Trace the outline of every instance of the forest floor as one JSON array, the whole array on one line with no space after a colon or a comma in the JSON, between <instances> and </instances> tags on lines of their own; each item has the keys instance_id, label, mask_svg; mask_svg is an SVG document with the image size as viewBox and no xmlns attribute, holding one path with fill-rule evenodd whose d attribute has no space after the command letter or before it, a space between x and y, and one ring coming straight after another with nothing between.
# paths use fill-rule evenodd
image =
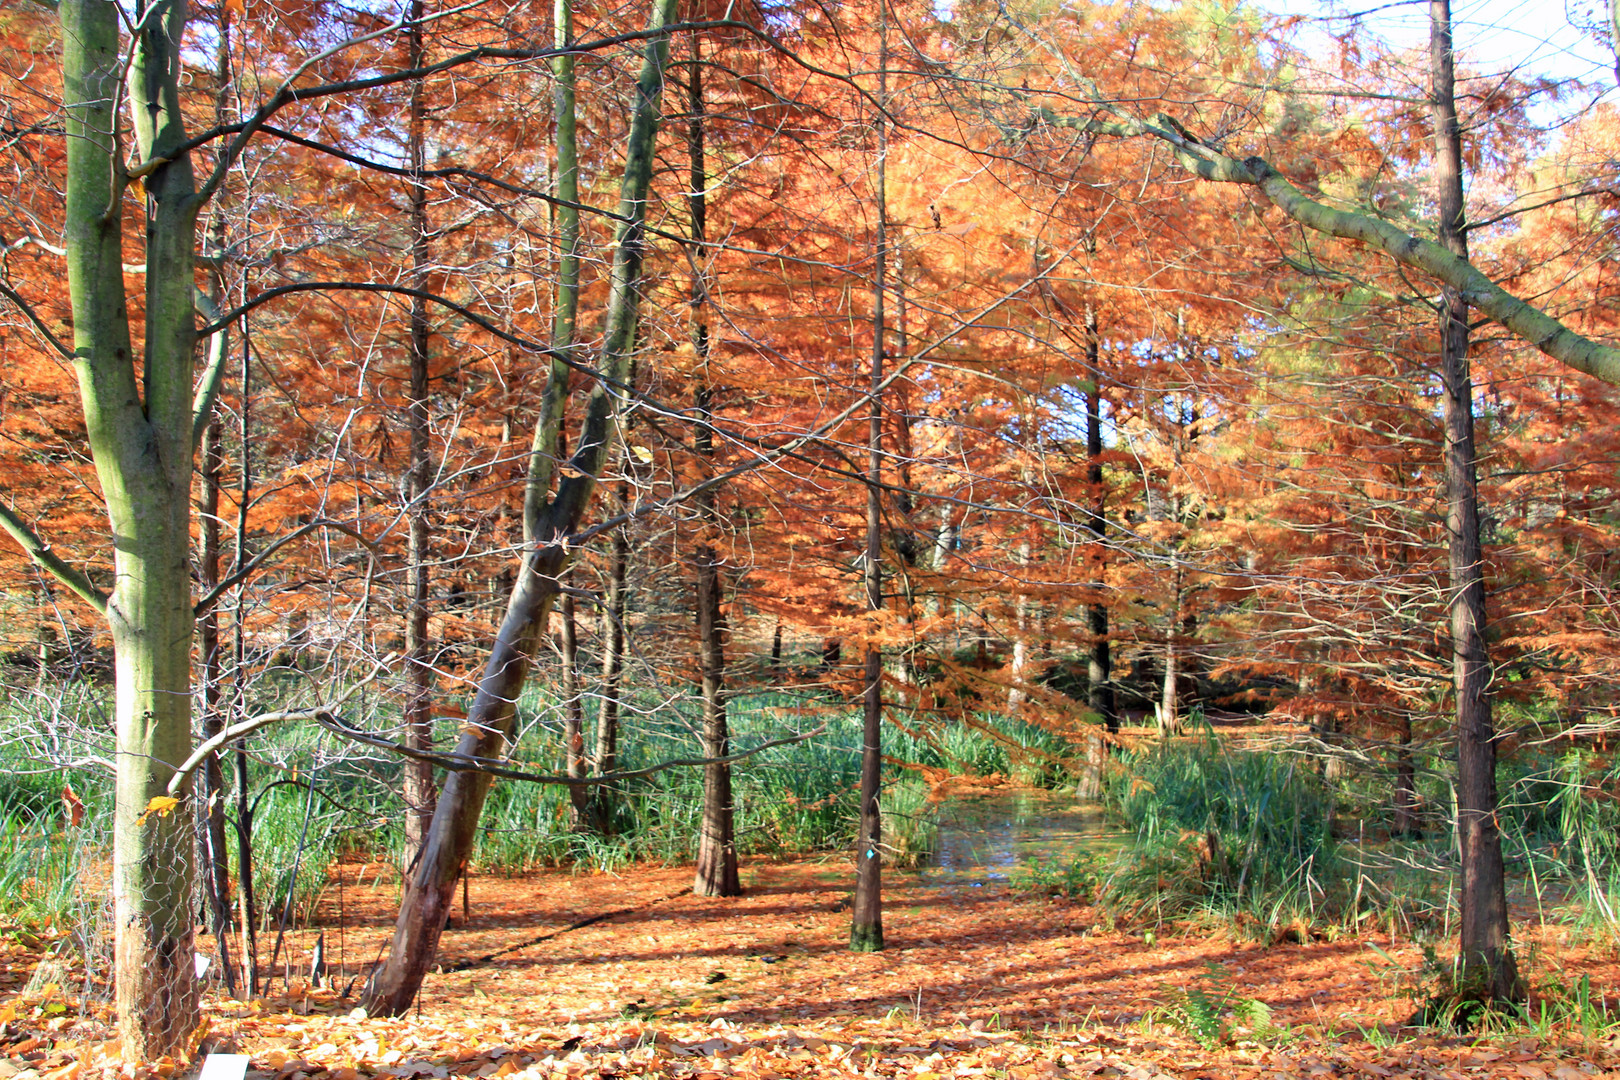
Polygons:
<instances>
[{"instance_id":1,"label":"forest floor","mask_svg":"<svg viewBox=\"0 0 1620 1080\"><path fill-rule=\"evenodd\" d=\"M1520 1029L1485 1039L1398 1028L1415 1005L1401 994L1402 973L1422 964L1418 946L1382 936L1264 945L1202 931L1106 929L1087 906L993 888L930 884L914 875L890 873L885 884L885 952L858 954L847 951L849 871L843 861L749 862L741 900L691 896L688 868L637 868L617 875L556 873L472 878L467 919L459 906L416 1010L402 1019L373 1019L355 1011L354 982L378 956L390 931L398 886L373 866L344 864L321 900L315 927L290 936L268 997L249 1005L212 993L200 1049L251 1055L250 1080L447 1080L452 1077L708 1080L896 1080L1124 1078L1130 1080L1301 1077L1511 1077L1526 1080L1573 1080L1620 1071L1620 1027ZM0 1080L89 1080L95 1076L186 1075L195 1067L178 1062L138 1069L118 1062L103 1005L79 1015L75 1000L18 994L38 954L14 934L0 945ZM1587 975L1594 990L1620 986L1620 954L1612 943L1582 944L1553 927L1521 931L1518 947L1536 987L1570 987ZM1270 1027L1223 1026L1217 1017L1198 1040L1185 992L1201 987L1210 995L1261 1001L1270 1008ZM316 932L324 932L330 986L312 989L306 976Z\"/></svg>"}]
</instances>

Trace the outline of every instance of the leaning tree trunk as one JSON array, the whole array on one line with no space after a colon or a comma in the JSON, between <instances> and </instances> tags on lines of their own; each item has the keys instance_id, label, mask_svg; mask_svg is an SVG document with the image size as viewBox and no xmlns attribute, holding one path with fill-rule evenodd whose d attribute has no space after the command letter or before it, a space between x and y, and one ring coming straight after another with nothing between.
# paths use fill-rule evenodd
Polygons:
<instances>
[{"instance_id":1,"label":"leaning tree trunk","mask_svg":"<svg viewBox=\"0 0 1620 1080\"><path fill-rule=\"evenodd\" d=\"M613 447L619 391L629 378L641 279L645 214L668 48L665 27L673 20L677 0L656 0L650 23L650 34L636 90L617 216L606 317L600 356L603 370L587 401L581 433L554 495L548 495L557 469L556 453L571 367L554 356L536 428L525 494L525 544L518 575L456 752L465 756L498 757L512 732L516 705L559 587L559 578L573 550L568 538L576 532ZM401 1015L410 1007L436 958L438 942L471 850L490 777L482 772L454 771L445 784L415 872L408 878L388 957L369 983L362 1003L371 1014ZM559 34L568 34L567 21L559 19Z\"/></svg>"},{"instance_id":2,"label":"leaning tree trunk","mask_svg":"<svg viewBox=\"0 0 1620 1080\"><path fill-rule=\"evenodd\" d=\"M1516 1001L1524 994L1511 947L1503 859L1497 823L1496 750L1488 688L1491 672L1485 637L1486 603L1479 515L1467 302L1459 291L1449 286L1442 290L1440 320L1451 609L1450 613L1458 763L1457 824L1462 866L1459 999L1483 1001ZM1467 259L1460 131L1455 106L1453 52L1449 0L1431 0L1430 56L1436 155L1438 230L1439 242L1458 258Z\"/></svg>"}]
</instances>

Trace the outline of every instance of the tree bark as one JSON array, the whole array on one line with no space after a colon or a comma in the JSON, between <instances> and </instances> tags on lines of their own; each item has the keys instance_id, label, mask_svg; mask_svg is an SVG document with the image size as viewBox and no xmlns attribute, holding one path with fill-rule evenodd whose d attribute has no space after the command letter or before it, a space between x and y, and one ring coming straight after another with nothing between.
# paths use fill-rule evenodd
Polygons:
<instances>
[{"instance_id":1,"label":"tree bark","mask_svg":"<svg viewBox=\"0 0 1620 1080\"><path fill-rule=\"evenodd\" d=\"M883 429L882 424L882 396L885 343L885 263L887 254L886 185L887 128L882 110L887 107L887 4L880 1L880 55L878 64L876 194L877 230L873 285L873 342L868 440L867 525L864 571L867 607L874 621L869 633L877 633L876 620L883 607L881 554ZM869 637L864 652L863 726L855 880L850 945L854 951L879 951L884 947L881 884L881 788L882 651Z\"/></svg>"},{"instance_id":2,"label":"tree bark","mask_svg":"<svg viewBox=\"0 0 1620 1080\"><path fill-rule=\"evenodd\" d=\"M1087 481L1092 499L1085 516L1085 527L1092 537L1093 563L1097 572L1092 584L1095 594L1087 609L1087 628L1089 637L1087 706L1110 736L1117 736L1120 729L1113 682L1108 604L1102 598L1106 584L1107 550L1106 523L1106 492L1103 485L1102 400L1102 380L1099 325L1094 305L1088 303L1085 312L1086 354L1088 388L1086 398ZM1088 741L1083 797L1098 798L1102 792L1102 769L1107 744L1100 735Z\"/></svg>"},{"instance_id":3,"label":"tree bark","mask_svg":"<svg viewBox=\"0 0 1620 1080\"><path fill-rule=\"evenodd\" d=\"M258 989L256 901L253 879L254 858L252 842L254 819L246 738L237 742L232 756L236 822L238 916L244 989L251 997ZM237 440L239 450L236 534L233 565L240 567L249 563L248 510L252 503L254 473L251 446L253 391L250 350L243 322ZM246 713L246 688L245 683L247 644L243 606L244 584L236 586L233 616L232 717L240 720Z\"/></svg>"},{"instance_id":4,"label":"tree bark","mask_svg":"<svg viewBox=\"0 0 1620 1080\"><path fill-rule=\"evenodd\" d=\"M1171 607L1166 622L1166 634L1164 648L1164 669L1158 720L1159 733L1162 738L1177 734L1181 727L1179 705L1179 655L1177 637L1183 614L1185 573L1177 546L1172 546L1169 557ZM1171 541L1175 545L1180 541Z\"/></svg>"},{"instance_id":5,"label":"tree bark","mask_svg":"<svg viewBox=\"0 0 1620 1080\"><path fill-rule=\"evenodd\" d=\"M1030 630L1030 618L1028 594L1029 585L1027 570L1020 570L1022 580L1016 584L1018 591L1015 601L1015 630L1010 667L1012 686L1008 694L1008 713L1015 715L1021 712L1025 697L1024 684L1026 678L1028 662L1028 638ZM1018 565L1026 569L1031 559L1031 545L1027 539L1020 541L1017 551Z\"/></svg>"},{"instance_id":6,"label":"tree bark","mask_svg":"<svg viewBox=\"0 0 1620 1080\"><path fill-rule=\"evenodd\" d=\"M596 730L594 754L598 772L612 772L618 768L618 743L622 707L623 679L627 648L626 631L627 584L629 557L628 524L612 529L607 590L600 622L602 647L602 683ZM600 831L612 832L614 800L612 791L607 786L599 786L594 794ZM628 481L622 481L618 493L621 512L629 509L631 488Z\"/></svg>"},{"instance_id":7,"label":"tree bark","mask_svg":"<svg viewBox=\"0 0 1620 1080\"><path fill-rule=\"evenodd\" d=\"M198 803L202 814L200 867L218 959L227 987L233 997L238 996L235 970L229 958L231 932L229 866L225 816L226 791L218 752L210 754L199 771ZM206 592L219 582L220 552L219 501L222 452L222 427L216 417L208 426L203 446L201 516L202 550L198 580ZM203 738L211 739L224 729L226 704L223 683L223 660L217 608L210 609L198 623L199 654L202 665Z\"/></svg>"},{"instance_id":8,"label":"tree bark","mask_svg":"<svg viewBox=\"0 0 1620 1080\"><path fill-rule=\"evenodd\" d=\"M556 161L555 180L558 200L553 207L560 251L556 302L553 317L551 345L558 358L571 361L575 354L580 273L580 240L575 57L569 50L574 42L572 0L554 0L554 45L559 52L552 61ZM563 694L565 711L566 769L569 776L584 777L590 766L585 748L583 699L578 662L578 626L573 596L562 597ZM599 792L583 787L570 787L570 799L576 825L599 834L604 828L600 812ZM562 440L559 434L555 454L563 454Z\"/></svg>"},{"instance_id":9,"label":"tree bark","mask_svg":"<svg viewBox=\"0 0 1620 1080\"><path fill-rule=\"evenodd\" d=\"M619 203L601 354L603 373L586 402L580 437L565 471L559 470L556 451L571 368L554 358L538 418L525 491L525 546L513 590L456 752L466 755L497 757L511 735L516 705L559 587L558 580L574 548L567 540L577 529L614 445L619 388L628 382L639 305L645 214L668 48L666 27L674 18L677 0L656 0L650 22L650 34L636 90ZM456 885L465 870L490 778L482 772L454 772L445 784L415 872L407 879L389 955L368 985L362 1004L372 1014L400 1015L409 1008L434 960ZM555 494L550 494L551 480L562 471Z\"/></svg>"},{"instance_id":10,"label":"tree bark","mask_svg":"<svg viewBox=\"0 0 1620 1080\"><path fill-rule=\"evenodd\" d=\"M193 827L190 794L167 814L145 813L189 753L191 741L190 503L193 453L194 259L197 200L190 156L174 148L185 142L178 91L184 7L170 0L148 6L130 54L128 89L138 151L143 160L166 159L143 179L147 196L144 357L138 382L122 267L124 169L114 108L124 67L118 6L99 0L68 0L60 5L67 161L65 235L75 361L89 442L114 536L115 585L105 608L114 648L117 769L112 884L116 931L115 999L125 1060L148 1060L180 1050L200 1020L193 960Z\"/></svg>"},{"instance_id":11,"label":"tree bark","mask_svg":"<svg viewBox=\"0 0 1620 1080\"><path fill-rule=\"evenodd\" d=\"M408 351L409 383L407 418L409 445L404 500L407 521L405 651L406 686L403 719L406 744L415 750L431 750L433 742L432 699L433 654L428 636L429 615L430 541L429 505L432 464L429 440L429 321L425 298L413 295L410 302ZM412 82L408 106L407 150L410 170L408 208L412 284L420 290L428 285L427 189L422 174L425 169L425 106L422 80ZM407 758L404 763L405 842L402 860L407 872L419 853L432 818L437 791L431 763ZM421 68L425 55L421 22L425 9L423 0L411 0L411 19L406 28L408 65Z\"/></svg>"},{"instance_id":12,"label":"tree bark","mask_svg":"<svg viewBox=\"0 0 1620 1080\"><path fill-rule=\"evenodd\" d=\"M560 690L563 701L564 716L565 771L570 778L583 778L588 775L589 766L584 737L584 714L578 667L577 623L574 597L568 593L561 596L561 667ZM595 832L600 830L592 789L585 786L570 786L569 791L570 801L576 827Z\"/></svg>"},{"instance_id":13,"label":"tree bark","mask_svg":"<svg viewBox=\"0 0 1620 1080\"><path fill-rule=\"evenodd\" d=\"M1462 866L1459 999L1512 1002L1524 996L1510 942L1503 859L1497 824L1496 753L1488 685L1491 673L1485 636L1486 602L1478 502L1467 301L1459 290L1449 286L1442 291L1440 320L1451 609L1450 613L1458 759L1457 824ZM1465 262L1468 258L1463 190L1461 135L1455 106L1453 52L1449 0L1430 0L1430 53L1439 241L1446 250Z\"/></svg>"},{"instance_id":14,"label":"tree bark","mask_svg":"<svg viewBox=\"0 0 1620 1080\"><path fill-rule=\"evenodd\" d=\"M203 817L199 861L219 969L232 998L239 997L236 973L230 957L231 899L225 813L226 790L218 751L211 753L199 771L198 803ZM205 592L219 583L221 559L220 499L223 458L223 425L216 409L210 407L202 445L200 533L203 546L197 575ZM223 680L224 669L218 606L209 609L198 624L198 650L202 668L203 738L210 739L223 730L227 716ZM231 73L229 13L222 8L219 21L215 97L215 123L226 124L232 79ZM223 252L226 243L225 216L216 202L209 220L209 249ZM211 275L216 307L224 307L227 284L222 271L216 268Z\"/></svg>"},{"instance_id":15,"label":"tree bark","mask_svg":"<svg viewBox=\"0 0 1620 1080\"><path fill-rule=\"evenodd\" d=\"M694 403L697 420L693 449L707 476L711 474L715 449L711 425L714 393L709 374L709 328L705 317L707 286L702 270L706 255L706 171L704 133L705 104L702 77L701 37L694 36L689 67L687 144L689 163L689 189L692 337L698 362ZM703 530L708 533L695 549L696 611L703 704L703 755L719 759L730 754L726 695L721 567L715 546L721 527L716 490L711 486L698 497L697 508ZM704 767L704 798L693 890L696 895L729 897L742 895L735 837L731 763L718 761Z\"/></svg>"}]
</instances>

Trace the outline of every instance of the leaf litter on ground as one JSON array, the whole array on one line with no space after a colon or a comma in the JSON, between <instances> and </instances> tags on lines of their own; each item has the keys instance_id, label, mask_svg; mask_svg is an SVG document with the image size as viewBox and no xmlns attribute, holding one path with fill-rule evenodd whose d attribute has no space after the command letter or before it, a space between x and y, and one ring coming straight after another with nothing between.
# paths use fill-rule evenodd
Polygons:
<instances>
[{"instance_id":1,"label":"leaf litter on ground","mask_svg":"<svg viewBox=\"0 0 1620 1080\"><path fill-rule=\"evenodd\" d=\"M145 1080L191 1076L207 1051L250 1055L249 1080L549 1080L553 1078L680 1080L1009 1080L1371 1077L1375 1078L1572 1080L1620 1074L1620 1044L1613 1035L1476 1038L1425 1032L1383 1035L1411 1004L1398 998L1364 940L1264 947L1205 932L1106 930L1087 906L988 887L936 886L914 876L894 875L886 891L886 951L859 955L847 951L848 916L837 909L849 882L841 866L802 861L751 865L744 898L714 901L680 893L688 868L647 868L616 875L551 873L474 879L415 1011L401 1018L367 1018L351 992L386 940L396 893L386 879L356 888L358 866L340 866L317 911L317 924L291 936L295 967L323 930L332 977L324 987L278 972L268 996L248 1003L211 995L193 1061L121 1062L107 1008L61 993L4 996L40 956L15 940L0 943L0 1080ZM1216 969L1230 992L1266 1005L1264 1031L1229 1015L1216 1041L1178 1027L1166 1008ZM1564 977L1615 986L1614 950L1545 947L1542 962L1555 954ZM1381 954L1416 964L1417 949L1379 937Z\"/></svg>"}]
</instances>

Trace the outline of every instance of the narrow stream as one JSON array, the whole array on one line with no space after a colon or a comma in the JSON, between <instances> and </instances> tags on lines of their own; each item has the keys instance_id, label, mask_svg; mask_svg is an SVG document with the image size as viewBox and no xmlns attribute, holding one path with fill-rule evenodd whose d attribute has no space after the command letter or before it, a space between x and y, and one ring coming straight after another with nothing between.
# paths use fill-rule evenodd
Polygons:
<instances>
[{"instance_id":1,"label":"narrow stream","mask_svg":"<svg viewBox=\"0 0 1620 1080\"><path fill-rule=\"evenodd\" d=\"M935 855L918 871L924 883L965 886L1006 883L1019 867L1041 862L1067 863L1084 852L1107 853L1117 850L1126 835L1122 829L1108 819L1099 803L1077 801L1073 795L1040 790L1023 790L1002 794L967 794L951 798L941 804Z\"/></svg>"}]
</instances>

